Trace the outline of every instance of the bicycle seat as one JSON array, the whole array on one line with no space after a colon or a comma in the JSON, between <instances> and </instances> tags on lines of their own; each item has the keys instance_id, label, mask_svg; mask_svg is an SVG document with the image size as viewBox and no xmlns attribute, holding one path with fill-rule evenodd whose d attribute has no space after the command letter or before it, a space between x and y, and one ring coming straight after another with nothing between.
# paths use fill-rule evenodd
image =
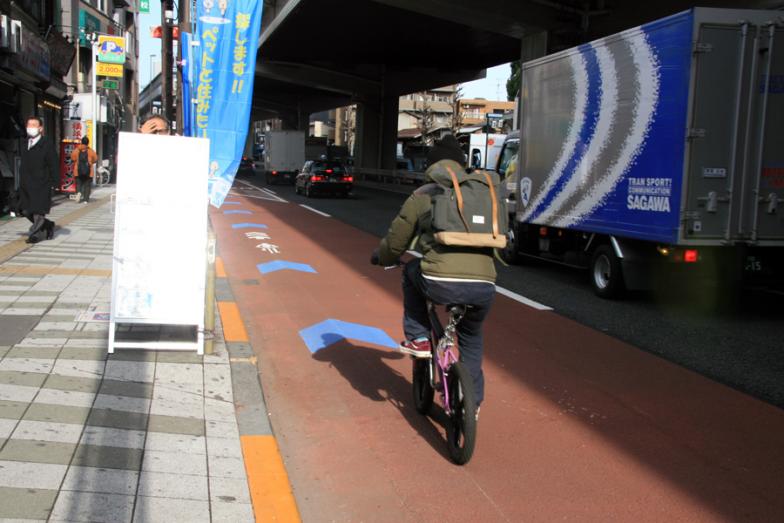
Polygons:
<instances>
[{"instance_id":1,"label":"bicycle seat","mask_svg":"<svg viewBox=\"0 0 784 523\"><path fill-rule=\"evenodd\" d=\"M471 308L471 305L463 304L450 304L446 306L446 310L449 314L456 315L463 315L466 313L467 309Z\"/></svg>"}]
</instances>

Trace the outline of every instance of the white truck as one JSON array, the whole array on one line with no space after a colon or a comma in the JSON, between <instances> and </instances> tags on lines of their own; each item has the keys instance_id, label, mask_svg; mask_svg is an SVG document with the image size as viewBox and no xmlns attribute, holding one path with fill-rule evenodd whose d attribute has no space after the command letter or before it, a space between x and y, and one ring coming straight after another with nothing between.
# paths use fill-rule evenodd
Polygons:
<instances>
[{"instance_id":1,"label":"white truck","mask_svg":"<svg viewBox=\"0 0 784 523\"><path fill-rule=\"evenodd\" d=\"M262 168L267 184L275 184L283 182L293 183L297 174L305 162L305 133L301 131L269 131L264 134L264 149L262 155Z\"/></svg>"},{"instance_id":2,"label":"white truck","mask_svg":"<svg viewBox=\"0 0 784 523\"><path fill-rule=\"evenodd\" d=\"M469 135L470 139L468 154L468 162L471 167L483 169L487 168L490 169L495 166L506 136L505 134L490 133L490 134L481 133L479 134L473 134Z\"/></svg>"}]
</instances>

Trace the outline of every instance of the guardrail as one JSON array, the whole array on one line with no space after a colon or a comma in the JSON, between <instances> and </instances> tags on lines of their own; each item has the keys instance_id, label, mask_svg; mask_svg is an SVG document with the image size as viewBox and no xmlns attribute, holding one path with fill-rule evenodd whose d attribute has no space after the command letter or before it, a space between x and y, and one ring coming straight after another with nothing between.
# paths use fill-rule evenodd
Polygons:
<instances>
[{"instance_id":1,"label":"guardrail","mask_svg":"<svg viewBox=\"0 0 784 523\"><path fill-rule=\"evenodd\" d=\"M425 182L425 176L423 172L403 170L389 169L355 168L355 175L359 180L366 181L402 185L411 185L418 186Z\"/></svg>"}]
</instances>

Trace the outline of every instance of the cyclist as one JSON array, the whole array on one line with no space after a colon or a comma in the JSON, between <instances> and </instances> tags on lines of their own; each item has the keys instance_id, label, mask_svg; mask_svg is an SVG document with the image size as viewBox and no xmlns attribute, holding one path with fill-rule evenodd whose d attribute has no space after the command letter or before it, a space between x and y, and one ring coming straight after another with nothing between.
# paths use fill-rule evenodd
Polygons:
<instances>
[{"instance_id":1,"label":"cyclist","mask_svg":"<svg viewBox=\"0 0 784 523\"><path fill-rule=\"evenodd\" d=\"M451 181L447 166L455 173L464 169L465 156L452 134L435 143L427 157L429 167L425 177L432 182L418 188L406 201L391 225L389 231L371 258L372 263L388 266L396 263L399 257L414 243L423 257L406 263L403 272L404 315L403 326L406 340L401 343L400 351L418 358L428 358L432 356L429 338L431 330L426 303L426 297L439 304L463 304L471 305L457 329L460 358L468 368L474 381L477 405L483 401L484 381L482 369L483 340L482 324L494 300L496 275L492 249L484 249L448 246L436 243L431 225L431 197L441 190L442 184L449 186Z\"/></svg>"}]
</instances>

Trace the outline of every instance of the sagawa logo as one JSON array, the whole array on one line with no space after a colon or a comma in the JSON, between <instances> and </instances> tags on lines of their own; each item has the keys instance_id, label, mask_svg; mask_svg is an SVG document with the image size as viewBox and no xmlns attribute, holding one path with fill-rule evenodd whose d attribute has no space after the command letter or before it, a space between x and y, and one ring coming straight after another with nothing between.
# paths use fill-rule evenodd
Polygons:
<instances>
[{"instance_id":1,"label":"sagawa logo","mask_svg":"<svg viewBox=\"0 0 784 523\"><path fill-rule=\"evenodd\" d=\"M523 177L520 183L520 195L522 207L527 207L530 201L531 194L532 190L532 180L527 177Z\"/></svg>"}]
</instances>

